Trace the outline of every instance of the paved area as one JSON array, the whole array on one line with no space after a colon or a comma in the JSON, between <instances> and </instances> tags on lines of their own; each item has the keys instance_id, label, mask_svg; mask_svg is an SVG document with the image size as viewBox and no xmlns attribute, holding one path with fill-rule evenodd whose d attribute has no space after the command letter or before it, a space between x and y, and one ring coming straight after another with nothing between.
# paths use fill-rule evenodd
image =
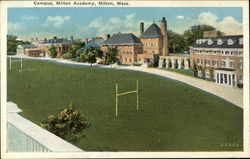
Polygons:
<instances>
[{"instance_id":1,"label":"paved area","mask_svg":"<svg viewBox=\"0 0 250 159\"><path fill-rule=\"evenodd\" d=\"M120 66L114 65L110 66L94 64L92 65L94 66L102 68L108 68L119 69L132 70L150 73L153 74L158 75L179 81L198 88L210 93L211 93L224 99L238 106L239 107L243 108L243 89L228 87L217 85L216 83L208 81L184 75L155 68L149 68L141 66ZM69 60L61 59L52 59L56 62L68 64L82 65L89 66L91 65L87 63L77 63ZM38 58L23 56L23 58L32 59L51 60L51 58ZM21 57L19 56L18 55L14 57Z\"/></svg>"}]
</instances>

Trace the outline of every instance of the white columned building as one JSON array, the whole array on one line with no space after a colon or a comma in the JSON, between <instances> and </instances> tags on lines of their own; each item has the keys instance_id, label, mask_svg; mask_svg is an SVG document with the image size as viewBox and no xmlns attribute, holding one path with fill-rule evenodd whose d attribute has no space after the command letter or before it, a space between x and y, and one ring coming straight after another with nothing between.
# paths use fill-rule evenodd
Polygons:
<instances>
[{"instance_id":1,"label":"white columned building","mask_svg":"<svg viewBox=\"0 0 250 159\"><path fill-rule=\"evenodd\" d=\"M237 85L237 80L236 71L232 70L223 70L219 69L221 70L215 70L215 82L218 84L231 87L236 87Z\"/></svg>"}]
</instances>

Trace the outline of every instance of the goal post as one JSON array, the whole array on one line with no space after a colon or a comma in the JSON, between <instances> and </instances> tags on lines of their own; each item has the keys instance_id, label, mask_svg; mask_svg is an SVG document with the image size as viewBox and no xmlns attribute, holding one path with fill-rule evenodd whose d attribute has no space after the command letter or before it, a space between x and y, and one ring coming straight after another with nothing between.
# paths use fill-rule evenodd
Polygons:
<instances>
[{"instance_id":1,"label":"goal post","mask_svg":"<svg viewBox=\"0 0 250 159\"><path fill-rule=\"evenodd\" d=\"M127 92L119 93L118 85L116 82L116 117L118 116L119 102L119 96L126 95L134 93L136 93L137 98L136 102L137 104L136 109L139 110L139 83L137 79L136 84L136 90L129 91Z\"/></svg>"},{"instance_id":2,"label":"goal post","mask_svg":"<svg viewBox=\"0 0 250 159\"><path fill-rule=\"evenodd\" d=\"M22 55L20 59L12 59L12 58L10 55L9 61L11 61L9 63L10 67L10 71L12 67L12 62L20 62L21 68L22 70L23 66L23 59Z\"/></svg>"}]
</instances>

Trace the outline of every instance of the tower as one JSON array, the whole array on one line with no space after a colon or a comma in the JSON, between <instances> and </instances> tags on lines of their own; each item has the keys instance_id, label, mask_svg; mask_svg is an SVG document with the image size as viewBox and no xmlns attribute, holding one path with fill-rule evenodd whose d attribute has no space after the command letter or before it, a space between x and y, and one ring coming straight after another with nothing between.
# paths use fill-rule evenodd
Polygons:
<instances>
[{"instance_id":1,"label":"tower","mask_svg":"<svg viewBox=\"0 0 250 159\"><path fill-rule=\"evenodd\" d=\"M163 41L162 54L163 56L167 56L169 55L168 42L167 27L167 22L165 18L166 17L162 17L161 24L161 31L163 35Z\"/></svg>"},{"instance_id":2,"label":"tower","mask_svg":"<svg viewBox=\"0 0 250 159\"><path fill-rule=\"evenodd\" d=\"M144 23L142 21L140 24L140 37L144 32Z\"/></svg>"}]
</instances>

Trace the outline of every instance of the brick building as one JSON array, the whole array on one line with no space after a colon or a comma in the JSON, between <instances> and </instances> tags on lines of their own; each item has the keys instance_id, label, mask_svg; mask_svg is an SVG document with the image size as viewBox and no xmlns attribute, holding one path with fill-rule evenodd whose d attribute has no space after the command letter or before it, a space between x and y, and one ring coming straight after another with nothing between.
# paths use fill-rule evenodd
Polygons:
<instances>
[{"instance_id":1,"label":"brick building","mask_svg":"<svg viewBox=\"0 0 250 159\"><path fill-rule=\"evenodd\" d=\"M191 62L191 67L193 68L198 65L198 76L205 76L205 78L214 78L215 82L221 85L229 86L234 87L238 84L243 84L243 35L236 35L234 36L208 37L201 39L196 40L196 43L190 48Z\"/></svg>"},{"instance_id":2,"label":"brick building","mask_svg":"<svg viewBox=\"0 0 250 159\"><path fill-rule=\"evenodd\" d=\"M42 43L38 44L38 48L42 51L46 52L47 55L49 49L51 46L55 46L58 54L57 53L57 57L62 57L62 55L68 52L70 47L73 45L73 41L72 40L68 40L64 38L57 39L59 38L55 37L52 39L47 40L45 39Z\"/></svg>"},{"instance_id":3,"label":"brick building","mask_svg":"<svg viewBox=\"0 0 250 159\"><path fill-rule=\"evenodd\" d=\"M140 37L136 37L134 34L130 33L121 33L115 34L109 38L109 36L107 36L108 39L104 41L101 45L101 49L105 52L107 52L109 47L115 47L118 49L119 53L119 58L121 62L126 64L139 63L148 63L154 56L155 55L159 55L159 56L163 55L166 56L169 54L168 51L168 46L167 27L167 23L165 19L165 17L163 17L161 21L161 29L157 24L153 23L144 33L144 24L142 21L140 24Z\"/></svg>"}]
</instances>

